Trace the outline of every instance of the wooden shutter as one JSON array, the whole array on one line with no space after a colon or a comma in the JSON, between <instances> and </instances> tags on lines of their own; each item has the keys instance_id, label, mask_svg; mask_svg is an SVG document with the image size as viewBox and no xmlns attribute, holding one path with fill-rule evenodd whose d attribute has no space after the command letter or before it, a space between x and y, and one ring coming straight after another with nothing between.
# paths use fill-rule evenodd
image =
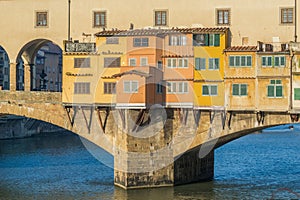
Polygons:
<instances>
[{"instance_id":1,"label":"wooden shutter","mask_svg":"<svg viewBox=\"0 0 300 200\"><path fill-rule=\"evenodd\" d=\"M220 46L220 34L214 34L214 46Z\"/></svg>"}]
</instances>

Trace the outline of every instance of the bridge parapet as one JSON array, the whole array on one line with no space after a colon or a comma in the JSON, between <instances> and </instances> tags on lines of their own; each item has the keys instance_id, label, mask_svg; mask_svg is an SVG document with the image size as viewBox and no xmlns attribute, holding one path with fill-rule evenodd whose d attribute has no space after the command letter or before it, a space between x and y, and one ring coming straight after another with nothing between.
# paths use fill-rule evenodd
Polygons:
<instances>
[{"instance_id":1,"label":"bridge parapet","mask_svg":"<svg viewBox=\"0 0 300 200\"><path fill-rule=\"evenodd\" d=\"M8 103L46 103L57 104L61 104L62 100L61 93L57 92L41 92L25 91L27 92L21 91L0 91L0 102L3 103L7 102Z\"/></svg>"}]
</instances>

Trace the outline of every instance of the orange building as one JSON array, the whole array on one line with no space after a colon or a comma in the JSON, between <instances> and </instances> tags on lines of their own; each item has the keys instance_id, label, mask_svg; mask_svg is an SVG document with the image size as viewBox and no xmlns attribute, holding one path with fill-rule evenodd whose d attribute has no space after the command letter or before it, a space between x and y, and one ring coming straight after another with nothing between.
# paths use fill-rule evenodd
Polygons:
<instances>
[{"instance_id":1,"label":"orange building","mask_svg":"<svg viewBox=\"0 0 300 200\"><path fill-rule=\"evenodd\" d=\"M166 101L165 103L166 107L193 107L194 96L193 87L193 61L194 57L193 48L193 40L192 29L172 29L167 31L167 35L164 41L164 51L162 57L163 57L164 71L164 80L166 84Z\"/></svg>"}]
</instances>

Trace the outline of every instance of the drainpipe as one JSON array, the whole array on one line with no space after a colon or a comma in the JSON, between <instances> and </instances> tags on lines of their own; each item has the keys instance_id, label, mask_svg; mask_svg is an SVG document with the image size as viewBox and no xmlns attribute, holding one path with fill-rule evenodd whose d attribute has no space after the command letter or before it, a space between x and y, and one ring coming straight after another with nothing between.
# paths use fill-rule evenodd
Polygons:
<instances>
[{"instance_id":1,"label":"drainpipe","mask_svg":"<svg viewBox=\"0 0 300 200\"><path fill-rule=\"evenodd\" d=\"M71 41L70 30L70 23L71 19L69 18L71 18L70 14L70 10L71 0L68 0L68 41Z\"/></svg>"},{"instance_id":2,"label":"drainpipe","mask_svg":"<svg viewBox=\"0 0 300 200\"><path fill-rule=\"evenodd\" d=\"M297 0L295 0L295 4L294 7L295 5L294 11L295 15L294 19L295 17L295 21L294 24L295 22L294 29L295 27L294 34L294 42L297 42Z\"/></svg>"}]
</instances>

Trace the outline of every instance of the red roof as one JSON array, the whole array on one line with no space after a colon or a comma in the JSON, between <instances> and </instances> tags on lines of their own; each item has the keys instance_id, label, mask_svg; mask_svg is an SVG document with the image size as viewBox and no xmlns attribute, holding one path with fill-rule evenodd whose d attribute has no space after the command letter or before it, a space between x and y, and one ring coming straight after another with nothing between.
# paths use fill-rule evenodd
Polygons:
<instances>
[{"instance_id":1,"label":"red roof","mask_svg":"<svg viewBox=\"0 0 300 200\"><path fill-rule=\"evenodd\" d=\"M257 46L231 46L233 47L229 47L224 50L224 51L231 52L229 51L236 52L236 51L243 52L250 52L248 51L256 52L257 50Z\"/></svg>"}]
</instances>

